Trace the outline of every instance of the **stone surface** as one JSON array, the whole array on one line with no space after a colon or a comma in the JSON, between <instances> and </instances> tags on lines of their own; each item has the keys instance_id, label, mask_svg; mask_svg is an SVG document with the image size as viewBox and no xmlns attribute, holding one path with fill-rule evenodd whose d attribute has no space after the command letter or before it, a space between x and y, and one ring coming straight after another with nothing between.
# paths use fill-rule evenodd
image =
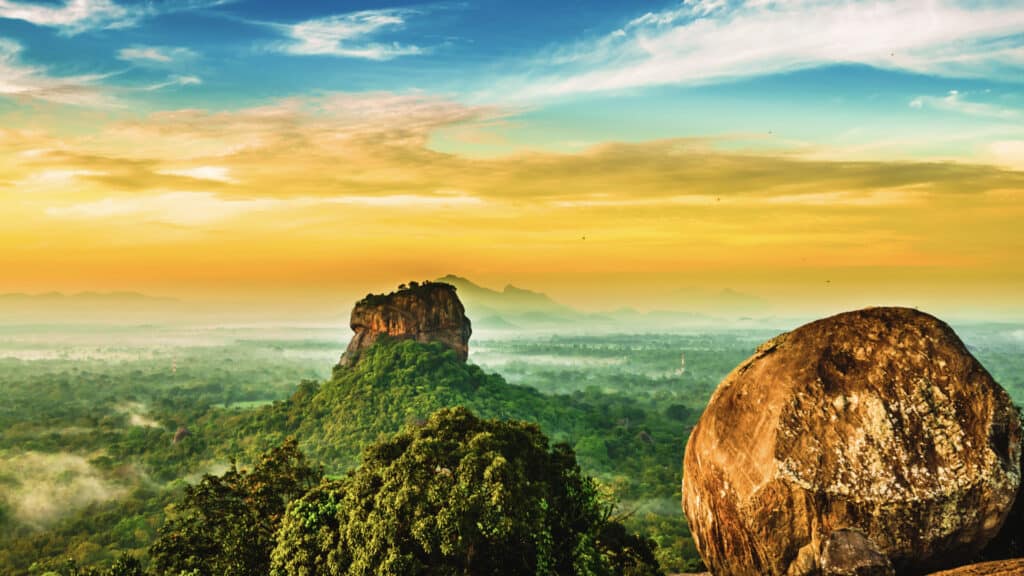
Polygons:
<instances>
[{"instance_id":1,"label":"stone surface","mask_svg":"<svg viewBox=\"0 0 1024 576\"><path fill-rule=\"evenodd\" d=\"M1008 395L981 366L947 325L928 314L901 308L870 308L819 320L770 340L722 381L690 437L685 451L682 503L697 545L708 569L716 575L817 575L841 559L833 535L843 528L857 531L865 542L845 542L869 557L872 550L886 557L897 573L920 573L952 566L974 556L999 530L1013 501L1020 481L1020 419Z\"/></svg>"},{"instance_id":2,"label":"stone surface","mask_svg":"<svg viewBox=\"0 0 1024 576\"><path fill-rule=\"evenodd\" d=\"M986 559L992 560L1024 557L1024 495L1022 491L1024 487L1024 478L1022 478L1022 487L1018 491L1014 504L998 535L991 541L981 555ZM1024 476L1024 458L1022 458L1021 466L1022 474Z\"/></svg>"},{"instance_id":3,"label":"stone surface","mask_svg":"<svg viewBox=\"0 0 1024 576\"><path fill-rule=\"evenodd\" d=\"M423 284L411 283L410 287L385 295L369 295L354 306L351 316L350 325L354 334L340 361L340 366L350 366L358 360L360 353L385 336L396 339L411 339L423 342L439 342L453 349L463 362L468 358L468 341L472 333L471 324L453 286L437 282L428 282Z\"/></svg>"},{"instance_id":4,"label":"stone surface","mask_svg":"<svg viewBox=\"0 0 1024 576\"><path fill-rule=\"evenodd\" d=\"M961 567L932 574L931 576L1019 576L1024 575L1024 559L1014 559L1010 560L996 561L970 565Z\"/></svg>"},{"instance_id":5,"label":"stone surface","mask_svg":"<svg viewBox=\"0 0 1024 576\"><path fill-rule=\"evenodd\" d=\"M843 528L831 532L827 539L821 556L821 572L830 576L894 576L894 571L891 563L863 533L858 530Z\"/></svg>"}]
</instances>

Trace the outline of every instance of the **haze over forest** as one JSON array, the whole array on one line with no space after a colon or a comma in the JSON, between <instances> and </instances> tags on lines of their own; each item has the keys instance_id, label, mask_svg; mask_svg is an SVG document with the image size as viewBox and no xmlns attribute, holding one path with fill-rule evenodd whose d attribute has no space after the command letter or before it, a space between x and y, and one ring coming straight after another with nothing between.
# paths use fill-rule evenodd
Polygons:
<instances>
[{"instance_id":1,"label":"haze over forest","mask_svg":"<svg viewBox=\"0 0 1024 576\"><path fill-rule=\"evenodd\" d=\"M1024 309L1012 303L1005 306L988 304L960 305L926 298L902 299L892 296L883 299L861 294L796 305L786 305L736 290L689 287L669 291L658 298L637 294L613 307L578 307L562 303L575 301L572 297L556 300L547 294L507 283L500 289L484 287L464 277L448 274L434 279L455 285L478 329L508 332L538 330L561 332L598 329L607 332L642 332L716 327L721 328L751 326L791 327L809 319L839 310L869 306L880 301L927 310L957 322L1015 322L1024 318ZM0 313L3 324L113 324L122 325L155 324L202 326L255 324L345 326L350 305L363 295L339 293L257 299L185 298L160 297L134 292L98 292L68 293L52 292L36 294L16 293L0 294ZM827 291L832 284L830 280L823 283ZM119 312L111 317L111 308Z\"/></svg>"}]
</instances>

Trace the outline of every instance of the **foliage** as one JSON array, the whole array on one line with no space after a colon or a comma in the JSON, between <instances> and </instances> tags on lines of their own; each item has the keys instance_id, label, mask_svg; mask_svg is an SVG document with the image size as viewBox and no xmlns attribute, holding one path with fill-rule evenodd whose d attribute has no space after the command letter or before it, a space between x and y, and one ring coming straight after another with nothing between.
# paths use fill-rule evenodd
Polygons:
<instances>
[{"instance_id":1,"label":"foliage","mask_svg":"<svg viewBox=\"0 0 1024 576\"><path fill-rule=\"evenodd\" d=\"M363 454L362 465L346 478L322 485L289 507L273 556L273 575L523 574L622 574L651 575L660 573L649 542L626 532L620 524L609 520L610 507L601 500L592 480L582 475L571 448L563 444L549 450L548 441L537 426L518 421L480 420L462 407L435 412L422 426L413 425L394 437L371 445Z\"/></svg>"},{"instance_id":2,"label":"foliage","mask_svg":"<svg viewBox=\"0 0 1024 576\"><path fill-rule=\"evenodd\" d=\"M79 566L75 560L69 559L37 565L37 569L44 570L41 576L145 576L142 564L139 560L129 554L122 554L109 568L102 570L96 568Z\"/></svg>"},{"instance_id":3,"label":"foliage","mask_svg":"<svg viewBox=\"0 0 1024 576\"><path fill-rule=\"evenodd\" d=\"M174 575L185 573L201 576L242 576L267 573L269 565L269 553L282 516L289 501L303 494L323 477L320 470L307 464L295 441L291 440L265 454L251 473L233 467L222 476L206 475L199 484L186 488L182 503L171 510L150 553L156 573Z\"/></svg>"},{"instance_id":4,"label":"foliage","mask_svg":"<svg viewBox=\"0 0 1024 576\"><path fill-rule=\"evenodd\" d=\"M526 380L534 380L548 392L509 383L475 365L460 362L443 346L391 341L374 347L352 368L338 371L326 382L293 379L336 359L337 344L319 340L298 341L245 339L220 347L131 352L103 349L103 354L131 357L123 362L72 359L31 362L0 359L0 378L10 401L0 408L0 420L10 424L0 439L0 449L85 453L104 480L129 490L115 500L70 509L57 523L38 528L23 525L7 511L8 523L0 523L0 571L23 576L38 559L73 557L82 565L107 566L126 550L150 565L147 551L165 520L165 505L181 498L185 487L205 473L223 471L225 461L257 462L262 452L295 435L305 453L335 475L357 466L362 448L406 424L421 422L440 407L462 405L487 418L519 419L537 423L552 439L572 445L584 471L598 480L611 499L623 500L625 525L663 544L656 552L664 567L678 571L696 556L677 502L685 432L699 414L699 396L665 378L652 379L615 370L531 371ZM610 338L608 342L564 340L550 343L555 354L614 354L635 346L635 340ZM145 406L158 427L133 425L121 410L126 402ZM679 364L673 341L662 344L637 371L662 363ZM681 403L693 408L683 421L669 416L665 407ZM171 441L178 426L187 426L191 436L176 444ZM523 344L513 341L507 345L525 357L546 347L518 350ZM176 357L177 372L170 371Z\"/></svg>"}]
</instances>

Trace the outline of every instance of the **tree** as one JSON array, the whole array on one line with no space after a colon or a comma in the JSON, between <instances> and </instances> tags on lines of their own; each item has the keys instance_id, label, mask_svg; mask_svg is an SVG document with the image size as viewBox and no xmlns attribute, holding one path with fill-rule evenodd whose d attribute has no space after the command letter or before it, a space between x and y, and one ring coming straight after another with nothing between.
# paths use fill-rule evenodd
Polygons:
<instances>
[{"instance_id":1,"label":"tree","mask_svg":"<svg viewBox=\"0 0 1024 576\"><path fill-rule=\"evenodd\" d=\"M269 566L269 554L274 545L274 536L289 501L303 494L320 481L323 471L307 464L294 439L290 439L281 446L268 451L251 473L234 466L222 476L206 475L199 484L186 488L182 504L168 508L168 519L150 550L153 566L158 574L178 575L184 572L198 576L244 576L267 573Z\"/></svg>"},{"instance_id":2,"label":"tree","mask_svg":"<svg viewBox=\"0 0 1024 576\"><path fill-rule=\"evenodd\" d=\"M104 574L107 576L144 576L145 572L140 561L127 553L123 553Z\"/></svg>"},{"instance_id":3,"label":"tree","mask_svg":"<svg viewBox=\"0 0 1024 576\"><path fill-rule=\"evenodd\" d=\"M536 425L521 422L478 419L463 407L438 410L423 425L411 427L389 439L372 444L364 453L362 465L343 479L324 483L287 507L271 562L274 576L450 574L511 574L651 575L660 573L649 541L627 534L624 528L609 519L611 507L599 497L593 480L582 475L571 448L562 444L549 449L548 440Z\"/></svg>"}]
</instances>

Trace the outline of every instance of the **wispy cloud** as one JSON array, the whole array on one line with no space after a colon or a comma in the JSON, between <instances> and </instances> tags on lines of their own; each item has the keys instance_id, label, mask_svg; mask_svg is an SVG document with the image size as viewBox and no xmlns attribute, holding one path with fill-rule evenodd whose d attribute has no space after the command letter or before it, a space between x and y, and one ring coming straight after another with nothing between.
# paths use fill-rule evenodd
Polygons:
<instances>
[{"instance_id":1,"label":"wispy cloud","mask_svg":"<svg viewBox=\"0 0 1024 576\"><path fill-rule=\"evenodd\" d=\"M965 95L956 90L950 90L944 97L922 96L917 97L910 101L909 106L917 109L930 108L972 116L999 119L1014 119L1022 116L1019 110L988 103L979 102L968 100Z\"/></svg>"},{"instance_id":2,"label":"wispy cloud","mask_svg":"<svg viewBox=\"0 0 1024 576\"><path fill-rule=\"evenodd\" d=\"M518 97L538 97L673 84L701 84L798 70L833 64L857 63L888 69L954 76L1020 78L1024 70L1024 50L1020 32L1024 27L1024 4L1012 3L978 5L961 0L892 0L872 2L809 0L749 0L729 3L715 0L688 1L678 8L644 14L605 36L543 54L519 81ZM506 92L510 87L502 84L499 89Z\"/></svg>"},{"instance_id":3,"label":"wispy cloud","mask_svg":"<svg viewBox=\"0 0 1024 576\"><path fill-rule=\"evenodd\" d=\"M111 106L115 101L96 86L106 76L102 75L50 76L45 68L26 64L21 61L20 56L22 49L21 45L15 42L0 38L0 95L15 97L38 99L65 104L95 106Z\"/></svg>"},{"instance_id":4,"label":"wispy cloud","mask_svg":"<svg viewBox=\"0 0 1024 576\"><path fill-rule=\"evenodd\" d=\"M118 59L142 65L167 65L196 58L198 53L188 48L180 47L152 46L141 46L137 45L122 49L118 53Z\"/></svg>"},{"instance_id":5,"label":"wispy cloud","mask_svg":"<svg viewBox=\"0 0 1024 576\"><path fill-rule=\"evenodd\" d=\"M206 180L227 183L233 183L237 181L231 176L231 171L228 167L222 166L199 166L195 167L170 169L158 171L161 174L177 176L200 180Z\"/></svg>"},{"instance_id":6,"label":"wispy cloud","mask_svg":"<svg viewBox=\"0 0 1024 576\"><path fill-rule=\"evenodd\" d=\"M271 199L224 199L211 192L195 191L167 191L160 193L128 197L109 197L94 201L47 209L46 214L55 217L86 220L130 216L147 220L187 226L198 226L226 219L249 212L270 210L278 206L278 201Z\"/></svg>"},{"instance_id":7,"label":"wispy cloud","mask_svg":"<svg viewBox=\"0 0 1024 576\"><path fill-rule=\"evenodd\" d=\"M152 84L144 87L143 90L148 91L155 91L170 87L191 86L202 84L202 80L198 76L190 75L171 75L166 81Z\"/></svg>"},{"instance_id":8,"label":"wispy cloud","mask_svg":"<svg viewBox=\"0 0 1024 576\"><path fill-rule=\"evenodd\" d=\"M1001 140L992 143L989 148L990 156L995 163L1006 167L1024 172L1024 140ZM1024 187L1018 189L1018 194L1024 191Z\"/></svg>"},{"instance_id":9,"label":"wispy cloud","mask_svg":"<svg viewBox=\"0 0 1024 576\"><path fill-rule=\"evenodd\" d=\"M313 19L289 25L273 25L289 37L291 41L274 44L274 49L285 53L297 55L318 55L375 60L389 60L397 57L424 53L425 49L416 45L394 42L382 42L376 39L384 32L402 30L406 24L406 18L415 12L408 10L389 9L362 11Z\"/></svg>"},{"instance_id":10,"label":"wispy cloud","mask_svg":"<svg viewBox=\"0 0 1024 576\"><path fill-rule=\"evenodd\" d=\"M117 3L111 0L67 0L62 4L47 4L6 0L0 0L0 18L22 20L35 25L58 28L63 34L74 35L90 30L127 28L134 26L144 19L158 15L206 8L227 3L232 0L180 0L156 4L149 2L128 5Z\"/></svg>"},{"instance_id":11,"label":"wispy cloud","mask_svg":"<svg viewBox=\"0 0 1024 576\"><path fill-rule=\"evenodd\" d=\"M36 25L60 28L70 34L75 34L91 28L122 28L134 25L143 14L139 8L129 9L108 0L69 0L62 5L15 2L8 0L0 0L0 18L23 20Z\"/></svg>"},{"instance_id":12,"label":"wispy cloud","mask_svg":"<svg viewBox=\"0 0 1024 576\"><path fill-rule=\"evenodd\" d=\"M127 217L182 226L201 226L255 212L281 211L332 205L413 210L474 206L482 204L482 199L468 195L436 194L394 194L377 196L351 195L333 197L261 198L242 199L226 197L211 192L171 191L130 197L109 197L99 200L46 209L46 214L52 217L80 220L91 220Z\"/></svg>"},{"instance_id":13,"label":"wispy cloud","mask_svg":"<svg viewBox=\"0 0 1024 576\"><path fill-rule=\"evenodd\" d=\"M900 188L890 188L825 192L775 196L767 199L766 203L775 204L815 207L851 207L872 208L924 203L928 200L929 192L927 185L912 185Z\"/></svg>"},{"instance_id":14,"label":"wispy cloud","mask_svg":"<svg viewBox=\"0 0 1024 576\"><path fill-rule=\"evenodd\" d=\"M5 211L3 257L26 270L68 270L57 261L75 259L69 278L94 278L99 271L128 282L150 282L153 259L160 259L160 282L247 286L257 281L288 283L346 278L354 270L407 269L421 264L448 270L453 262L484 268L499 259L510 269L616 277L623 273L692 275L694 270L718 270L738 278L786 270L791 286L805 285L823 268L928 269L916 282L925 287L957 276L988 284L1003 282L1021 268L1019 242L1007 244L1007 233L1022 216L1019 190L1024 190L1024 173L990 166L948 162L810 160L783 151L774 154L739 152L730 140L698 139L603 144L573 153L526 151L499 157L469 157L432 150L429 135L441 127L490 120L494 112L424 95L375 93L293 98L241 110L180 110L134 116L86 134L51 136L0 129L0 173L15 186L0 186ZM1009 161L1021 155L1020 143L1007 142L998 151ZM41 175L33 187L19 184L32 174ZM945 222L958 222L937 236L934 231ZM877 272L879 286L890 280L887 272Z\"/></svg>"}]
</instances>

